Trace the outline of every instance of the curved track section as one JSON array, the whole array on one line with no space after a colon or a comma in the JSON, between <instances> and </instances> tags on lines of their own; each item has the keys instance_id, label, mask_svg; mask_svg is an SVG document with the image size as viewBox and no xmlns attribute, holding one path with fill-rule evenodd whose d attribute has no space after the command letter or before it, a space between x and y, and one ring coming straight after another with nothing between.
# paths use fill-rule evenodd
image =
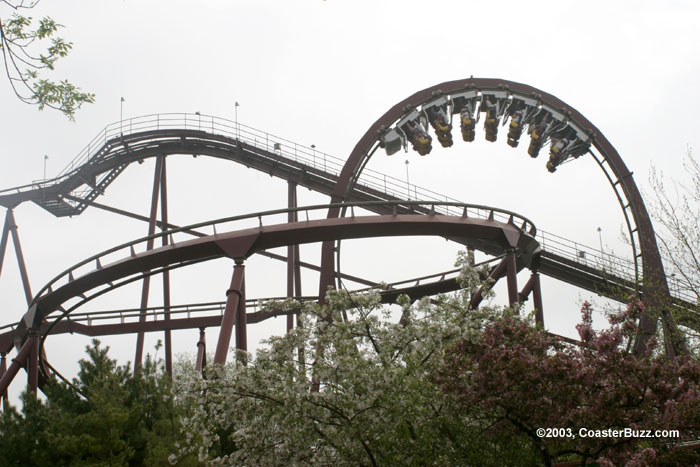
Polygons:
<instances>
[{"instance_id":1,"label":"curved track section","mask_svg":"<svg viewBox=\"0 0 700 467\"><path fill-rule=\"evenodd\" d=\"M505 122L510 119L508 144L515 147L525 128L530 136L529 154L535 158L546 141L552 142L547 167L553 173L559 165L588 153L595 148L599 155L593 155L611 184L622 207L632 244L638 283L643 268L641 292L649 307L642 319L640 335L636 343L636 350L640 351L656 330L655 314L660 312L667 335L667 347L672 354L682 350L683 346L669 308L671 299L652 224L640 193L630 172L617 151L599 129L574 108L552 95L528 85L499 79L470 78L442 83L419 91L395 105L374 123L356 145L342 170L332 195L332 203L348 200L359 177L370 158L381 146L390 155L409 144L422 155L430 153L432 141L428 134L428 125L432 126L439 142L444 146L452 146L451 123L453 114L458 115L464 141L473 141L476 123L483 112L486 139L495 142L501 118ZM333 269L332 245L326 243L324 247L321 290L334 282ZM328 218L338 217L342 213L340 208L329 211ZM642 259L641 269L636 261Z\"/></svg>"},{"instance_id":2,"label":"curved track section","mask_svg":"<svg viewBox=\"0 0 700 467\"><path fill-rule=\"evenodd\" d=\"M526 219L511 213L510 220L520 219L522 228L513 223L505 223L490 219L480 219L466 216L468 209L475 206L462 205L464 216L405 214L349 217L264 225L262 218L285 211L275 211L223 219L209 224L214 225L244 218L258 218L259 226L220 234L216 232L212 235L183 242L171 242L166 246L137 253L137 249L157 236L172 236L174 232L170 231L144 238L106 251L78 264L58 276L43 288L32 301L30 308L14 331L14 343L19 348L17 360L39 352L39 340L45 337L61 318L68 316L75 307L65 308L74 299L91 300L89 294L98 295L113 288L115 283L127 283L131 278L141 279L143 275L161 272L167 269L222 257L235 259L234 280L244 260L259 251L282 246L356 238L426 235L460 239L467 245L479 248L498 249L507 257L512 258L512 273L514 278L516 263L529 267L539 250L539 245L534 237L535 227ZM0 381L3 392L18 369L14 361L11 372L6 373ZM44 324L53 312L64 311L60 318L48 327ZM223 359L229 343L220 335L217 356L220 348L224 348ZM228 310L221 323L223 336L227 325ZM104 265L104 258L112 258L116 254L122 257ZM37 379L37 369L30 370L30 379ZM334 209L335 205L322 205L314 209ZM228 322L228 339L234 322L232 317ZM197 224L179 230L193 229L207 224ZM88 263L94 266L87 273L82 270ZM237 343L241 328L236 324ZM519 301L517 296L511 299L512 303ZM242 332L245 337L245 318ZM311 208L297 208L293 210L307 210ZM361 207L363 202L352 205Z\"/></svg>"}]
</instances>

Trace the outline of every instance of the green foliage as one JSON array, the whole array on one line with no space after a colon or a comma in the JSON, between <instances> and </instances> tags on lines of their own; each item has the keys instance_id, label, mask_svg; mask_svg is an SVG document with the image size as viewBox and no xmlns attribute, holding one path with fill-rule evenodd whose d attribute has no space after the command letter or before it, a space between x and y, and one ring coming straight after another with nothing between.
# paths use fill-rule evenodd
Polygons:
<instances>
[{"instance_id":1,"label":"green foliage","mask_svg":"<svg viewBox=\"0 0 700 467\"><path fill-rule=\"evenodd\" d=\"M9 0L1 0L0 6L12 11L9 20L4 12L0 12L0 46L5 72L14 92L21 101L38 106L40 110L49 107L59 110L72 120L76 111L85 103L94 103L95 94L85 93L66 80L56 81L42 78L41 74L46 71L53 71L56 63L60 58L66 57L72 48L72 44L57 36L58 31L62 26L49 17L44 17L35 25L32 17L19 14L18 11L34 8L39 1Z\"/></svg>"},{"instance_id":2,"label":"green foliage","mask_svg":"<svg viewBox=\"0 0 700 467\"><path fill-rule=\"evenodd\" d=\"M174 443L180 436L178 420L179 410L174 406L170 380L162 371L157 363L148 357L140 372L134 375L128 366L120 366L108 356L108 348L100 346L99 341L95 341L87 349L88 358L80 361L80 372L73 382L75 389L65 384L52 382L45 387L46 401L42 402L24 395L22 413L13 408L5 411L0 420L0 450L3 454L0 465L155 465L169 465L167 459L174 449ZM193 465L192 459L185 458L182 465Z\"/></svg>"}]
</instances>

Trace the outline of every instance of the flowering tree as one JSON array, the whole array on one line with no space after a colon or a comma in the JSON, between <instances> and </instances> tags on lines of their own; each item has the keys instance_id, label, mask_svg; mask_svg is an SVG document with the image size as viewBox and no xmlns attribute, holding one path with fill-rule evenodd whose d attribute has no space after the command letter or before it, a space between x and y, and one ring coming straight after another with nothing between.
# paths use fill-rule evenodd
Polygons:
<instances>
[{"instance_id":1,"label":"flowering tree","mask_svg":"<svg viewBox=\"0 0 700 467\"><path fill-rule=\"evenodd\" d=\"M470 412L478 406L497 432L526 434L546 465L573 456L584 464L596 460L601 465L689 465L700 460L699 453L680 447L681 441L700 439L700 364L686 356L671 361L652 352L652 348L643 356L636 356L626 350L636 331L635 321L644 307L640 302L634 302L620 315L610 317L610 328L596 333L591 326L591 306L587 303L582 307L583 322L577 326L581 345L567 344L514 315L503 315L487 320L481 333L467 336L448 351L445 362L435 376L445 390L457 396L463 411ZM632 434L612 436L601 430L626 429ZM679 430L679 436L663 434L663 430ZM558 429L551 438L552 430L538 433L538 428Z\"/></svg>"},{"instance_id":2,"label":"flowering tree","mask_svg":"<svg viewBox=\"0 0 700 467\"><path fill-rule=\"evenodd\" d=\"M247 356L247 366L237 363L210 369L203 378L192 370L177 382L175 390L184 405L193 411L183 422L186 436L178 455L196 452L201 460L210 464L259 465L403 465L420 464L459 465L500 465L503 459L512 463L522 458L527 441L523 436L497 441L480 435L484 427L472 416L456 416L456 397L444 391L427 377L442 361L445 349L455 344L460 337L478 331L465 308L470 293L468 289L461 294L438 298L436 305L425 299L413 306L404 298L400 303L402 318L399 324L380 303L378 294L352 295L342 292L330 292L325 306L306 304L300 310L303 326L282 337L273 337L265 350L259 351L255 357ZM278 307L299 308L300 303L288 302L274 305Z\"/></svg>"},{"instance_id":3,"label":"flowering tree","mask_svg":"<svg viewBox=\"0 0 700 467\"><path fill-rule=\"evenodd\" d=\"M634 458L640 462L662 461L696 454L673 449L680 439L591 439L545 438L537 436L536 428L570 428L577 436L579 428L600 429L604 428L679 429L688 440L698 438L700 366L688 359L669 362L650 353L639 358L626 351L626 343L635 333L634 320L641 308L637 303L613 321L612 328L598 333L591 328L590 306L585 305L580 346L568 344L535 326L531 318L520 318L511 308L468 310L469 299L481 284L479 271L464 267L461 278L465 287L461 292L411 304L405 297L399 300L401 320L380 305L378 293L357 295L330 291L326 306L285 302L274 306L299 310L304 326L269 340L267 347L255 356L238 356L237 363L210 368L204 378L193 370L184 372L174 388L181 404L190 409L183 421L184 439L171 461L194 453L209 465L424 465L548 465L558 460L578 459L611 462Z\"/></svg>"},{"instance_id":4,"label":"flowering tree","mask_svg":"<svg viewBox=\"0 0 700 467\"><path fill-rule=\"evenodd\" d=\"M700 304L700 225L697 221L700 217L700 164L693 153L692 148L688 147L687 155L683 163L685 179L668 181L661 171L652 168L649 180L651 188L650 199L650 212L656 223L656 231L659 245L664 261L664 265L668 275L674 278L670 285L672 294L685 298L687 302L696 302L695 312L684 310L676 310L676 318L679 323L693 328L682 328L689 339L690 348L696 355L700 355L700 336L698 325L697 313L700 309L696 304Z\"/></svg>"}]
</instances>

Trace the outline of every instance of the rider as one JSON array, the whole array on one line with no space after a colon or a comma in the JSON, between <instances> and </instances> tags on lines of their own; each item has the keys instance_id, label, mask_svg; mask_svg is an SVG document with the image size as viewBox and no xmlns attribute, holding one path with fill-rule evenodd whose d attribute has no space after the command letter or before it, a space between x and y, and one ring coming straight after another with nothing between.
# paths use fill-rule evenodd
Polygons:
<instances>
[{"instance_id":1,"label":"rider","mask_svg":"<svg viewBox=\"0 0 700 467\"><path fill-rule=\"evenodd\" d=\"M464 142L465 141L470 142L474 140L475 134L475 121L472 115L471 106L467 103L462 109L460 113L461 127Z\"/></svg>"}]
</instances>

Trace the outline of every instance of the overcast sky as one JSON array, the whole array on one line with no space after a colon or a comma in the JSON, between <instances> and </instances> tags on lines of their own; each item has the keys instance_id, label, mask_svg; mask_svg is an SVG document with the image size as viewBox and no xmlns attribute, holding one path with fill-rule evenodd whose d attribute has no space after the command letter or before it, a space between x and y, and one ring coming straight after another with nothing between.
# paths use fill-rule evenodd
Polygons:
<instances>
[{"instance_id":1,"label":"overcast sky","mask_svg":"<svg viewBox=\"0 0 700 467\"><path fill-rule=\"evenodd\" d=\"M0 189L24 184L43 177L43 155L48 155L47 176L56 175L106 125L120 119L120 97L124 97L124 118L167 112L194 112L234 119L234 102L239 102L239 122L345 159L367 128L392 105L419 90L444 81L474 76L500 78L528 84L560 97L592 121L618 150L640 186L644 187L652 164L675 177L682 177L681 163L688 146L697 146L700 117L697 111L698 95L700 5L695 1L639 2L519 2L319 0L299 1L42 1L33 16L49 15L66 27L60 33L75 44L69 57L59 62L55 75L96 94L96 102L79 110L73 123L54 110L39 111L16 100L7 84L0 84ZM623 218L608 183L589 156L565 165L553 176L545 170L546 155L532 161L523 147L509 149L502 130L498 143L485 143L480 129L475 143L456 142L454 148L422 158L413 152L388 158L379 153L369 165L404 180L409 159L410 181L466 202L487 204L513 210L531 218L539 228L591 246L599 245L597 228L601 226L604 248L628 255L620 239ZM168 159L171 221L181 225L211 218L283 207L286 203L286 184L240 165L187 157ZM25 204L15 210L34 292L66 267L115 244L145 235L147 226L91 210L73 219L57 219L34 204ZM375 280L392 281L450 269L456 248L434 239L411 244L382 241L348 243L345 270ZM153 162L129 168L98 201L147 214ZM544 296L549 328L571 336L580 301L591 295L551 282ZM173 302L222 299L230 277L230 263L213 264L201 283L178 282ZM0 280L2 324L17 320L25 312L14 256L7 256ZM284 294L284 266L262 259L249 268L249 296L263 297ZM70 375L88 340L66 335L47 343L51 359ZM107 340L123 362L133 357L133 339ZM138 287L109 299L109 306L137 306ZM178 334L179 351L195 351L196 331ZM300 203L324 202L324 198L302 189ZM312 293L317 286L313 275L305 279L305 292ZM313 260L318 252L305 248L305 260ZM208 334L210 350L214 348L216 332ZM266 329L281 329L282 318ZM146 342L151 348L159 335Z\"/></svg>"}]
</instances>

